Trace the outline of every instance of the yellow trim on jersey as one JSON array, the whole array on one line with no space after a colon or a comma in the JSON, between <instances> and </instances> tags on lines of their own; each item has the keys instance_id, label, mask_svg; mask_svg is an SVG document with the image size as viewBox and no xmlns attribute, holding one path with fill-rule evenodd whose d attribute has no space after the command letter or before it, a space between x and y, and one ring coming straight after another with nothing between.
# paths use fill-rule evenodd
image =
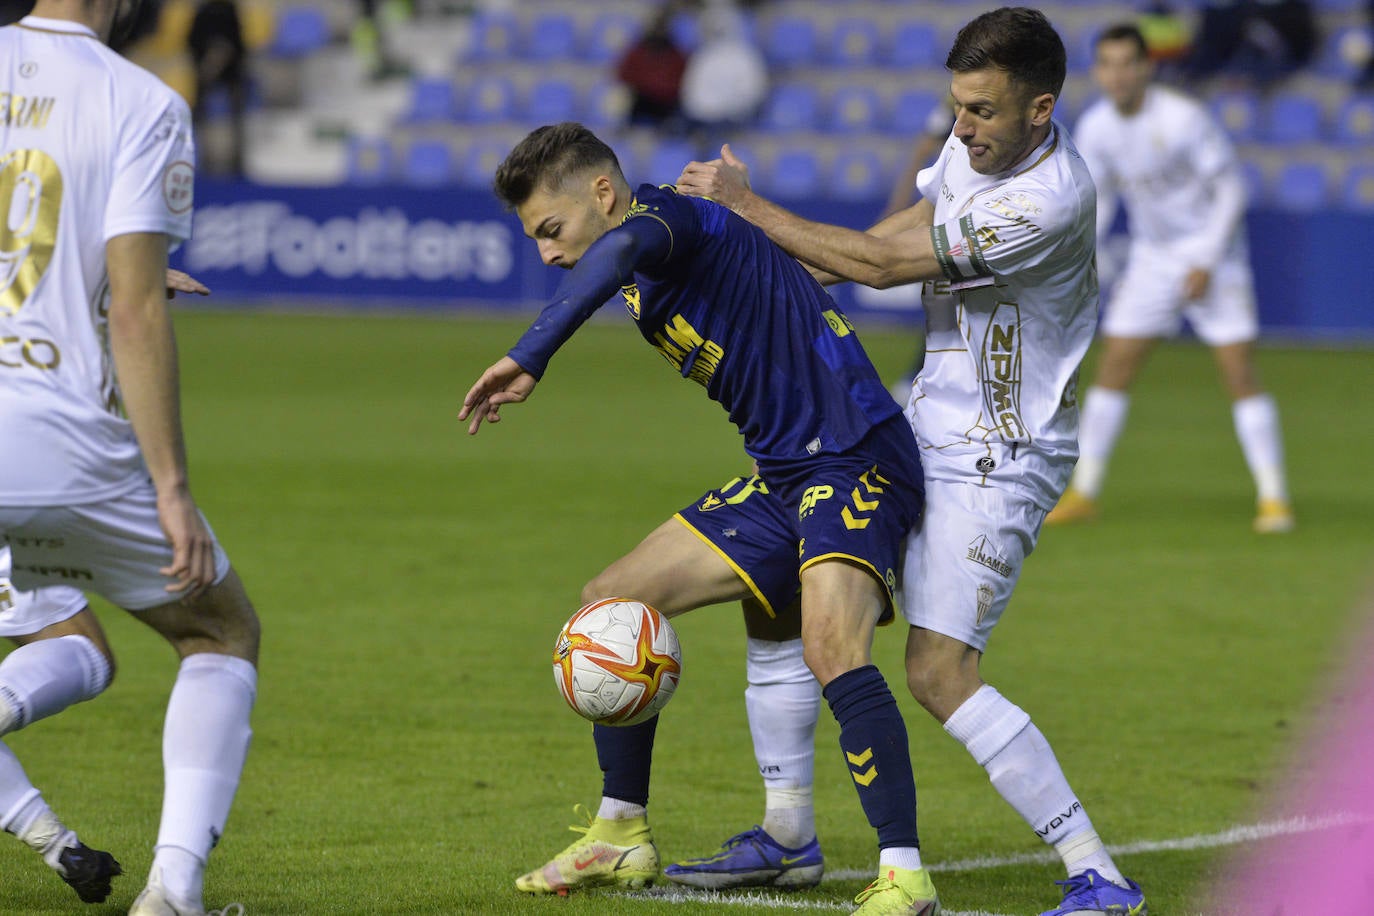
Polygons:
<instances>
[{"instance_id":1,"label":"yellow trim on jersey","mask_svg":"<svg viewBox=\"0 0 1374 916\"><path fill-rule=\"evenodd\" d=\"M14 24L23 29L42 33L75 37L81 37L99 41L99 37L84 24L74 23L80 27L73 30L45 28L26 24L21 21Z\"/></svg>"},{"instance_id":2,"label":"yellow trim on jersey","mask_svg":"<svg viewBox=\"0 0 1374 916\"><path fill-rule=\"evenodd\" d=\"M660 217L649 211L647 205L641 206L636 196L631 201L630 206L622 220L622 226L632 218L643 216L650 217L660 222L668 232L670 239L670 248L664 260L665 264L671 258L675 245L675 236L671 227Z\"/></svg>"},{"instance_id":3,"label":"yellow trim on jersey","mask_svg":"<svg viewBox=\"0 0 1374 916\"><path fill-rule=\"evenodd\" d=\"M871 563L856 556L837 552L833 552L810 558L800 566L799 573L822 561L837 560L845 561L869 571L880 584L886 597L886 605L885 612L880 615L878 626L887 626L895 620L895 604L892 591L884 578Z\"/></svg>"},{"instance_id":4,"label":"yellow trim on jersey","mask_svg":"<svg viewBox=\"0 0 1374 916\"><path fill-rule=\"evenodd\" d=\"M1014 174L1012 178L1018 177L1027 173L1046 161L1056 151L1059 141L1059 131L1052 125L1053 140L1044 154L1031 165L1021 171Z\"/></svg>"},{"instance_id":5,"label":"yellow trim on jersey","mask_svg":"<svg viewBox=\"0 0 1374 916\"><path fill-rule=\"evenodd\" d=\"M746 585L767 614L772 619L776 619L776 613L762 592L747 573L702 532L693 525L680 513L675 513L674 518L678 520L726 562L726 563Z\"/></svg>"}]
</instances>

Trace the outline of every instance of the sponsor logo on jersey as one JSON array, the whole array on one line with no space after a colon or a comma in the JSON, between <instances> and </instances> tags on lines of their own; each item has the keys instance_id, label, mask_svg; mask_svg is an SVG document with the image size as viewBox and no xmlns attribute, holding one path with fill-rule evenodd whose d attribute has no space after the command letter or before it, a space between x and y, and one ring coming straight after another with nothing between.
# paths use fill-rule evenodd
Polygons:
<instances>
[{"instance_id":1,"label":"sponsor logo on jersey","mask_svg":"<svg viewBox=\"0 0 1374 916\"><path fill-rule=\"evenodd\" d=\"M804 519L814 512L819 502L831 498L834 494L834 488L828 485L817 485L806 488L802 496L798 510L798 519Z\"/></svg>"},{"instance_id":2,"label":"sponsor logo on jersey","mask_svg":"<svg viewBox=\"0 0 1374 916\"><path fill-rule=\"evenodd\" d=\"M60 364L62 359L61 352L56 343L43 339L28 339L15 336L0 336L0 369L21 369L29 367L43 371L55 370Z\"/></svg>"},{"instance_id":3,"label":"sponsor logo on jersey","mask_svg":"<svg viewBox=\"0 0 1374 916\"><path fill-rule=\"evenodd\" d=\"M725 354L723 348L715 342L703 338L682 315L674 315L662 330L655 332L652 343L674 367L683 373L685 377L700 384L704 387L708 385Z\"/></svg>"},{"instance_id":4,"label":"sponsor logo on jersey","mask_svg":"<svg viewBox=\"0 0 1374 916\"><path fill-rule=\"evenodd\" d=\"M983 456L976 459L975 466L978 471L983 474L987 474L995 470L997 464L995 460L989 456Z\"/></svg>"},{"instance_id":5,"label":"sponsor logo on jersey","mask_svg":"<svg viewBox=\"0 0 1374 916\"><path fill-rule=\"evenodd\" d=\"M991 609L994 597L994 592L992 588L985 584L981 584L977 587L976 594L976 604L977 608L976 623L981 624Z\"/></svg>"},{"instance_id":6,"label":"sponsor logo on jersey","mask_svg":"<svg viewBox=\"0 0 1374 916\"><path fill-rule=\"evenodd\" d=\"M0 125L18 128L42 129L46 126L57 101L55 97L24 96L0 91Z\"/></svg>"},{"instance_id":7,"label":"sponsor logo on jersey","mask_svg":"<svg viewBox=\"0 0 1374 916\"><path fill-rule=\"evenodd\" d=\"M987 535L981 534L968 545L966 559L992 570L1004 578L1010 578L1014 568L997 553L995 546L989 551L989 539Z\"/></svg>"},{"instance_id":8,"label":"sponsor logo on jersey","mask_svg":"<svg viewBox=\"0 0 1374 916\"><path fill-rule=\"evenodd\" d=\"M190 163L183 161L176 161L166 167L163 177L163 193L168 210L175 215L189 211L193 203L194 169Z\"/></svg>"},{"instance_id":9,"label":"sponsor logo on jersey","mask_svg":"<svg viewBox=\"0 0 1374 916\"><path fill-rule=\"evenodd\" d=\"M1014 302L999 302L993 311L982 344L980 372L984 389L984 400L992 420L992 425L1003 439L1008 441L1027 438L1027 432L1020 416L1020 406L1022 363L1022 337L1019 305Z\"/></svg>"}]
</instances>

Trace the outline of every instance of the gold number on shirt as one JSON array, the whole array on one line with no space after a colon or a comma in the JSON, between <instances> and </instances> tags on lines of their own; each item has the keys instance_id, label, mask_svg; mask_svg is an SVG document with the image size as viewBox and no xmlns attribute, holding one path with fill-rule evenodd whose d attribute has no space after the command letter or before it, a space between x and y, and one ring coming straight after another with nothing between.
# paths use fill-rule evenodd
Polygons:
<instances>
[{"instance_id":1,"label":"gold number on shirt","mask_svg":"<svg viewBox=\"0 0 1374 916\"><path fill-rule=\"evenodd\" d=\"M0 316L16 314L32 293L49 265L55 248L63 186L61 174L54 159L40 150L22 149L9 152L0 157Z\"/></svg>"}]
</instances>

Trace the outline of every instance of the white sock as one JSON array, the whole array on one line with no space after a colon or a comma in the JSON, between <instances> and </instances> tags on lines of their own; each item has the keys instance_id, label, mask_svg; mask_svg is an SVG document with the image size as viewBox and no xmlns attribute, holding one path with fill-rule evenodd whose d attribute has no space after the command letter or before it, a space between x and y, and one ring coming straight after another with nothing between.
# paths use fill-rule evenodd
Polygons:
<instances>
[{"instance_id":1,"label":"white sock","mask_svg":"<svg viewBox=\"0 0 1374 916\"><path fill-rule=\"evenodd\" d=\"M984 685L959 707L944 725L946 731L961 742L988 774L995 788L1046 843L1059 848L1093 830L1091 822L1071 789L1050 746L1028 715L989 685ZM1083 865L1088 857L1079 857L1072 868L1094 867L1106 879L1125 884L1121 875L1103 848L1100 856L1090 857L1093 864Z\"/></svg>"},{"instance_id":2,"label":"white sock","mask_svg":"<svg viewBox=\"0 0 1374 916\"><path fill-rule=\"evenodd\" d=\"M646 806L619 799L603 796L597 814L597 818L608 820L626 819L647 816Z\"/></svg>"},{"instance_id":3,"label":"white sock","mask_svg":"<svg viewBox=\"0 0 1374 916\"><path fill-rule=\"evenodd\" d=\"M1259 394L1234 402L1232 406L1234 426L1245 458L1256 484L1259 499L1287 501L1288 496L1284 466L1284 454L1277 407L1272 397L1267 394Z\"/></svg>"},{"instance_id":4,"label":"white sock","mask_svg":"<svg viewBox=\"0 0 1374 916\"><path fill-rule=\"evenodd\" d=\"M165 777L164 802L153 867L163 885L177 901L196 906L200 904L204 864L222 833L243 768L251 735L249 719L256 692L257 672L249 661L226 655L204 653L188 656L182 663L167 706L163 745Z\"/></svg>"},{"instance_id":5,"label":"white sock","mask_svg":"<svg viewBox=\"0 0 1374 916\"><path fill-rule=\"evenodd\" d=\"M89 638L79 635L68 635L57 638L41 640L17 647L0 662L0 735L22 728L77 703L98 696L110 683L110 666L108 660Z\"/></svg>"},{"instance_id":6,"label":"white sock","mask_svg":"<svg viewBox=\"0 0 1374 916\"><path fill-rule=\"evenodd\" d=\"M1127 392L1092 386L1086 392L1080 417L1079 440L1080 454L1071 483L1073 489L1090 498L1096 498L1101 491L1109 461L1128 414L1130 397Z\"/></svg>"},{"instance_id":7,"label":"white sock","mask_svg":"<svg viewBox=\"0 0 1374 916\"><path fill-rule=\"evenodd\" d=\"M0 828L12 834L47 858L52 854L51 866L57 868L56 855L77 842L76 836L61 823L28 778L20 762L8 746L0 741Z\"/></svg>"},{"instance_id":8,"label":"white sock","mask_svg":"<svg viewBox=\"0 0 1374 916\"><path fill-rule=\"evenodd\" d=\"M802 640L773 641L749 638L747 644L745 700L757 764L765 784L766 802L763 827L778 843L788 848L799 848L815 838L814 804L812 794L814 779L815 733L820 708L821 688L804 661Z\"/></svg>"},{"instance_id":9,"label":"white sock","mask_svg":"<svg viewBox=\"0 0 1374 916\"><path fill-rule=\"evenodd\" d=\"M912 870L918 870L923 867L919 851L916 847L888 847L880 849L880 857L879 868L894 867Z\"/></svg>"}]
</instances>

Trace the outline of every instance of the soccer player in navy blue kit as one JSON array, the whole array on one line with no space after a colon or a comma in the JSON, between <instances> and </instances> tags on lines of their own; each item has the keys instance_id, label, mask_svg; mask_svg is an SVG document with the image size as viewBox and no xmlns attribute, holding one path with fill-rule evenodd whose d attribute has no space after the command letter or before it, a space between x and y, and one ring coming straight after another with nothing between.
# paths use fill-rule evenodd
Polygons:
<instances>
[{"instance_id":1,"label":"soccer player in navy blue kit","mask_svg":"<svg viewBox=\"0 0 1374 916\"><path fill-rule=\"evenodd\" d=\"M516 214L546 263L571 270L546 308L506 356L487 369L468 392L458 416L475 435L483 421L498 422L502 406L528 399L556 351L589 316L617 293L642 334L684 378L700 383L728 412L766 484L788 511L775 536L798 546L804 656L840 726L840 741L866 814L877 832L882 866L898 866L909 878L900 886L881 876L860 895L858 913L935 914L939 905L918 853L914 786L905 725L894 698L870 657L874 628L891 610L904 534L920 520L923 481L914 435L868 359L847 319L805 269L754 227L711 201L678 196L673 189L642 185L632 192L611 149L581 125L566 123L534 130L497 169L496 193ZM527 878L521 889L547 892L565 889L563 864L557 859ZM598 818L588 831L624 848L643 844L614 843L615 827ZM603 741L628 742L633 737L598 729L598 755L604 762ZM620 883L613 861L606 861L604 883ZM571 869L591 862L586 857L565 864Z\"/></svg>"}]
</instances>

